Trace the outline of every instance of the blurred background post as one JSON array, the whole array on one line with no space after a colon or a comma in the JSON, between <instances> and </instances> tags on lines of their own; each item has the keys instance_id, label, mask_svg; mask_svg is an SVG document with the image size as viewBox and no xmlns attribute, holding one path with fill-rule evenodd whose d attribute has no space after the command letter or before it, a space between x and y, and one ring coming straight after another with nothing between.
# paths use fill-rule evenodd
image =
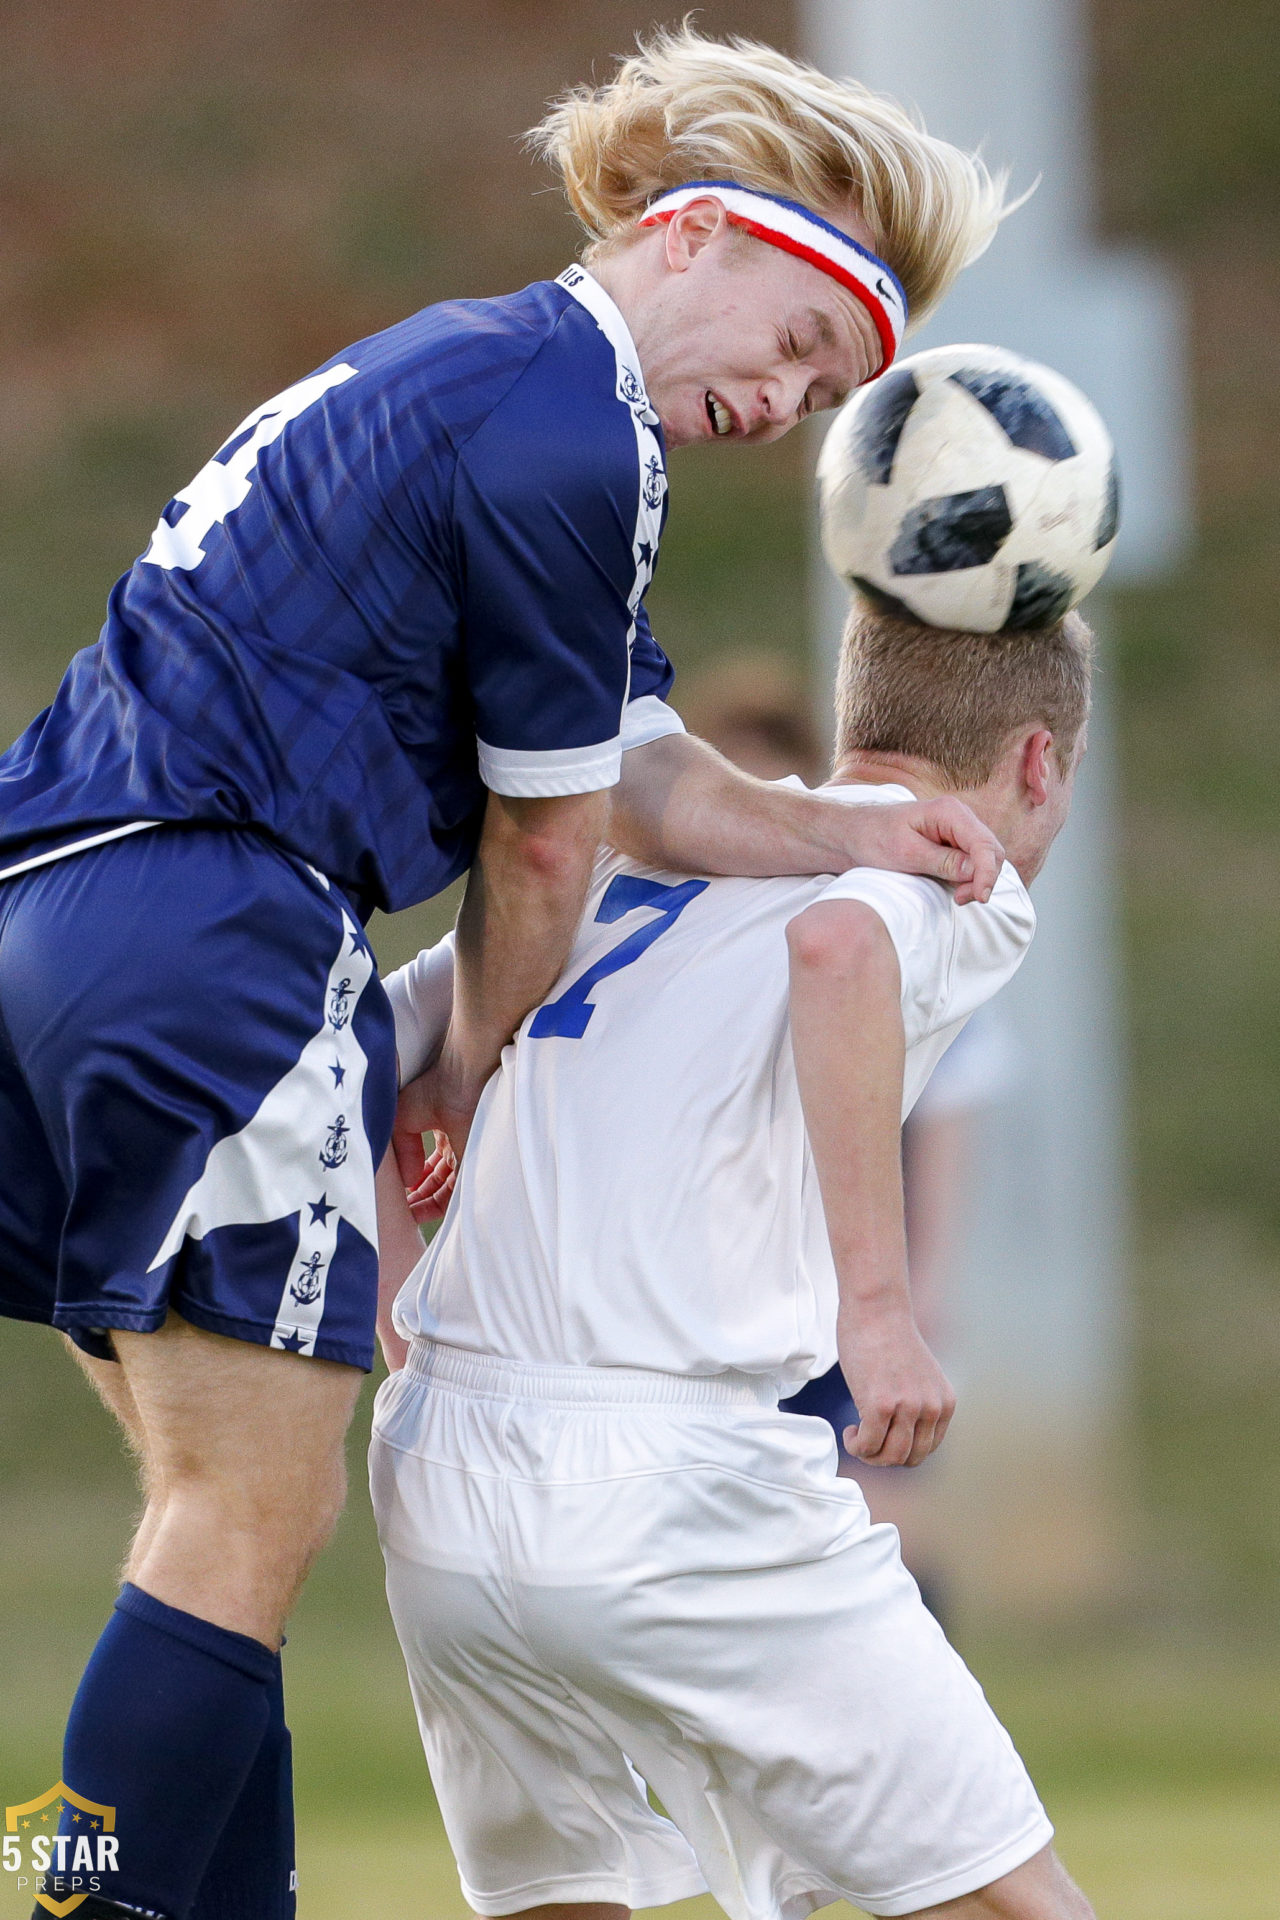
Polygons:
<instances>
[{"instance_id":1,"label":"blurred background post","mask_svg":"<svg viewBox=\"0 0 1280 1920\"><path fill-rule=\"evenodd\" d=\"M1110 1920L1275 1920L1280 1910L1280 1453L1274 1413L1280 1389L1280 835L1277 443L1280 438L1280 109L1276 97L1277 0L1120 0L1055 14L1054 39L1036 39L1032 0L833 0L825 30L861 36L828 48L807 0L708 0L699 24L813 54L917 100L934 126L1045 182L928 335L993 339L1061 365L1108 414L1126 467L1128 553L1109 581L1103 680L1113 748L1092 754L1074 863L1041 897L1045 934L1017 1009L1024 1091L969 1112L967 1152L1001 1153L1005 1185L973 1199L979 1228L949 1296L980 1319L962 1340L1019 1366L1019 1394L1043 1391L1060 1506L983 1534L1049 1468L1028 1454L966 1536L960 1642L1035 1771L1071 1865ZM661 12L630 0L370 0L214 0L203 8L0 3L0 726L10 739L50 695L72 651L95 638L109 585L144 547L158 511L251 407L343 346L434 299L502 292L563 267L579 235L517 143L551 94L606 67ZM424 1775L361 1480L366 1391L348 1514L298 1610L287 1655L298 1763L303 1920L389 1909L444 1920L464 1913ZM50 1334L0 1322L0 1803L29 1799L56 1780L65 1707L110 1601L135 1495L117 1438ZM734 690L726 659L748 651L813 716L807 547L815 440L754 452L694 449L673 460L672 518L650 607L690 705ZM1188 539L1176 317L1162 293L1170 271L1184 290L1195 538ZM374 927L381 956L394 965L448 921L449 902ZM980 1237L1029 1220L1053 1253L1034 1277ZM1083 1020L1092 1093L1065 1079L1072 1036L1052 1038L1042 993ZM1041 1192L1009 1146L1057 1155ZM30 1908L0 1874L0 1920ZM811 771L803 718L782 745ZM1048 1141L1023 1124L1030 1100L1053 1119ZM1104 1575L1084 1589L1067 1577L1087 1561ZM1107 1447L1096 1428L1071 1405L1106 1413ZM1171 429L1153 438L1161 386Z\"/></svg>"},{"instance_id":2,"label":"blurred background post","mask_svg":"<svg viewBox=\"0 0 1280 1920\"><path fill-rule=\"evenodd\" d=\"M934 1551L946 1561L956 1605L979 1614L1070 1611L1114 1596L1126 1578L1128 1476L1124 1469L1130 1398L1127 1282L1128 1176L1115 873L1117 789L1104 586L1088 610L1104 641L1088 763L1072 824L1036 891L1039 929L1031 957L997 1009L1011 1061L1000 1092L968 1113L964 1177L955 1183L945 1275L949 1355L961 1389L961 1413L934 1481ZM804 0L801 17L812 58L916 106L930 129L1007 167L1026 200L912 345L996 341L1066 373L1096 402L1116 440L1122 487L1122 531L1112 575L1138 582L1162 576L1185 554L1189 531L1181 303L1169 275L1150 257L1096 247L1091 122L1086 96L1087 22L1080 0L981 0L960 9L946 0ZM823 691L830 684L845 604L814 544L816 641Z\"/></svg>"}]
</instances>

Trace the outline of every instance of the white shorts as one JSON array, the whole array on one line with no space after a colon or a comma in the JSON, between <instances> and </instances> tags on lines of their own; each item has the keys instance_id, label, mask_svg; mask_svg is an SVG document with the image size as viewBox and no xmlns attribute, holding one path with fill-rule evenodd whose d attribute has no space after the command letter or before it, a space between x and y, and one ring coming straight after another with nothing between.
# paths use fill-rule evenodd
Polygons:
<instances>
[{"instance_id":1,"label":"white shorts","mask_svg":"<svg viewBox=\"0 0 1280 1920\"><path fill-rule=\"evenodd\" d=\"M697 1379L616 1369L526 1367L420 1341L378 1394L370 1467L392 1611L406 1659L428 1761L467 1900L483 1916L556 1902L656 1906L710 1890L732 1920L795 1920L841 1897L875 1915L905 1915L985 1886L1043 1849L1053 1831L1008 1736L921 1601L889 1527L872 1525L857 1485L837 1478L834 1440L824 1422L778 1413L770 1385L740 1374ZM646 1783L671 1816L664 1820L648 1803Z\"/></svg>"}]
</instances>

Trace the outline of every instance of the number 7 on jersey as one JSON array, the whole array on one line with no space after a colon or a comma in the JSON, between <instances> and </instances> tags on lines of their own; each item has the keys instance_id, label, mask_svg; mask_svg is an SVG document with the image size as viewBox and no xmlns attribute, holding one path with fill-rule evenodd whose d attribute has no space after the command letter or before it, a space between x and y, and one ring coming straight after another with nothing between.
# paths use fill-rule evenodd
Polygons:
<instances>
[{"instance_id":1,"label":"number 7 on jersey","mask_svg":"<svg viewBox=\"0 0 1280 1920\"><path fill-rule=\"evenodd\" d=\"M707 880L690 880L675 886L625 874L616 876L605 892L595 916L597 923L612 923L644 906L658 908L656 917L635 930L584 971L559 998L539 1008L529 1028L529 1038L561 1037L581 1039L596 1008L586 997L604 979L637 961L657 939L670 929L685 907L708 886Z\"/></svg>"}]
</instances>

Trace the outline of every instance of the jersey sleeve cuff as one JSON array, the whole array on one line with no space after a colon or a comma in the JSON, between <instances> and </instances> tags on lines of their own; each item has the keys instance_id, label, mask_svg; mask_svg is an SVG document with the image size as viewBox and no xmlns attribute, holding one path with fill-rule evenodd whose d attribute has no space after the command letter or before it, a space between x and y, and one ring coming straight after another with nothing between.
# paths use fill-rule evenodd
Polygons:
<instances>
[{"instance_id":1,"label":"jersey sleeve cuff","mask_svg":"<svg viewBox=\"0 0 1280 1920\"><path fill-rule=\"evenodd\" d=\"M623 743L621 734L608 741L575 748L532 751L497 748L477 739L479 770L485 786L492 792L513 797L557 797L597 791L617 784L620 777Z\"/></svg>"},{"instance_id":2,"label":"jersey sleeve cuff","mask_svg":"<svg viewBox=\"0 0 1280 1920\"><path fill-rule=\"evenodd\" d=\"M629 702L623 713L621 741L621 751L625 752L661 737L686 731L683 721L659 695L642 695Z\"/></svg>"}]
</instances>

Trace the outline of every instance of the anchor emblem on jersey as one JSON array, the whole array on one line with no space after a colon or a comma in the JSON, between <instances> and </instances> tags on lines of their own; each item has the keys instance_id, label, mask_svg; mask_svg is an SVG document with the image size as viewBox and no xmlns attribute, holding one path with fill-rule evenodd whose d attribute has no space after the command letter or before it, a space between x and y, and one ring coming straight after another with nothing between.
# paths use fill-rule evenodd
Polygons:
<instances>
[{"instance_id":1,"label":"anchor emblem on jersey","mask_svg":"<svg viewBox=\"0 0 1280 1920\"><path fill-rule=\"evenodd\" d=\"M645 505L652 509L659 507L662 501L665 487L665 476L660 458L655 454L647 461L642 489L642 495Z\"/></svg>"},{"instance_id":2,"label":"anchor emblem on jersey","mask_svg":"<svg viewBox=\"0 0 1280 1920\"><path fill-rule=\"evenodd\" d=\"M322 1289L322 1271L324 1263L324 1256L318 1251L312 1253L309 1258L301 1263L301 1272L291 1281L289 1291L300 1306L312 1304L319 1296Z\"/></svg>"},{"instance_id":3,"label":"anchor emblem on jersey","mask_svg":"<svg viewBox=\"0 0 1280 1920\"><path fill-rule=\"evenodd\" d=\"M351 977L343 977L330 989L330 999L329 1022L336 1031L340 1031L347 1023L350 1016L351 1002Z\"/></svg>"},{"instance_id":4,"label":"anchor emblem on jersey","mask_svg":"<svg viewBox=\"0 0 1280 1920\"><path fill-rule=\"evenodd\" d=\"M331 1170L338 1168L345 1162L348 1153L350 1129L345 1119L345 1115L340 1114L329 1126L325 1142L318 1156L322 1165Z\"/></svg>"},{"instance_id":5,"label":"anchor emblem on jersey","mask_svg":"<svg viewBox=\"0 0 1280 1920\"><path fill-rule=\"evenodd\" d=\"M618 374L618 396L631 407L634 416L642 425L653 427L659 425L659 417L653 408L640 379L631 368L619 365Z\"/></svg>"}]
</instances>

